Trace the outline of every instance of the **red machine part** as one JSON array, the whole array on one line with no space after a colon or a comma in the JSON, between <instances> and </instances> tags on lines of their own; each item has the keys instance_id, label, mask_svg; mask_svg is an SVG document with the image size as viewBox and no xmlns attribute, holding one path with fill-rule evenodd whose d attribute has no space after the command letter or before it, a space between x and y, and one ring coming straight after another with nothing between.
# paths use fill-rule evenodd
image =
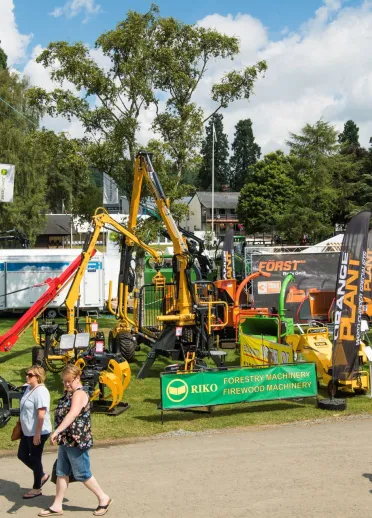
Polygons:
<instances>
[{"instance_id":1,"label":"red machine part","mask_svg":"<svg viewBox=\"0 0 372 518\"><path fill-rule=\"evenodd\" d=\"M14 325L14 326L3 335L0 336L0 352L9 351L15 344L21 335L28 327L32 322L33 318L38 317L44 310L47 306L58 294L64 287L79 267L83 259L83 254L80 254L59 277L46 279L43 283L35 286L40 286L46 283L50 287L41 296L28 310ZM92 257L96 254L96 250L93 250Z\"/></svg>"}]
</instances>

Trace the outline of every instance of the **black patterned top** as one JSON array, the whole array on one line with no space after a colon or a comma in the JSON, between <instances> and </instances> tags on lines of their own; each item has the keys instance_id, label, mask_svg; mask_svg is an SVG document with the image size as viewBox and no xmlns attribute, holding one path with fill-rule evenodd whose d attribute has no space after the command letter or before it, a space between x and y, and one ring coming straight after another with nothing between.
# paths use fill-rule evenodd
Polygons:
<instances>
[{"instance_id":1,"label":"black patterned top","mask_svg":"<svg viewBox=\"0 0 372 518\"><path fill-rule=\"evenodd\" d=\"M70 426L60 433L57 437L57 444L69 447L77 447L83 450L90 449L93 445L93 439L91 431L90 406L89 396L88 398L88 402ZM72 393L65 391L64 396L59 399L55 413L55 430L59 426L71 408ZM85 390L81 387L76 390Z\"/></svg>"}]
</instances>

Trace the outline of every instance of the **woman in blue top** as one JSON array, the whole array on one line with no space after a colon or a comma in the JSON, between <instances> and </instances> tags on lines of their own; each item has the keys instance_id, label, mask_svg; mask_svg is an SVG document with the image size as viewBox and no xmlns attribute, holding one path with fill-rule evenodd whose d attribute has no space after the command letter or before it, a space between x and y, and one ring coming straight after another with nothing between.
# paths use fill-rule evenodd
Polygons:
<instances>
[{"instance_id":1,"label":"woman in blue top","mask_svg":"<svg viewBox=\"0 0 372 518\"><path fill-rule=\"evenodd\" d=\"M22 434L18 451L18 458L28 467L33 471L34 479L33 488L26 493L23 498L28 499L34 498L42 494L41 488L46 483L49 478L44 472L42 464L42 455L45 443L51 432L50 409L50 395L48 389L44 386L45 376L45 370L41 367L35 365L27 369L26 380L28 385L22 398L20 404L20 419L22 430Z\"/></svg>"},{"instance_id":2,"label":"woman in blue top","mask_svg":"<svg viewBox=\"0 0 372 518\"><path fill-rule=\"evenodd\" d=\"M59 399L55 414L55 430L51 437L51 441L53 445L57 442L59 446L56 473L57 478L56 487L56 494L53 504L47 509L40 512L38 516L54 516L63 514L62 506L64 496L68 486L70 474L74 476L75 480L83 482L86 487L96 495L99 505L93 513L96 516L103 516L108 510L112 503L112 499L102 490L97 481L90 471L90 463L89 450L93 444L91 429L89 396L82 386L80 378L81 370L74 365L70 364L64 367L61 374L63 383L65 387L65 394Z\"/></svg>"}]
</instances>

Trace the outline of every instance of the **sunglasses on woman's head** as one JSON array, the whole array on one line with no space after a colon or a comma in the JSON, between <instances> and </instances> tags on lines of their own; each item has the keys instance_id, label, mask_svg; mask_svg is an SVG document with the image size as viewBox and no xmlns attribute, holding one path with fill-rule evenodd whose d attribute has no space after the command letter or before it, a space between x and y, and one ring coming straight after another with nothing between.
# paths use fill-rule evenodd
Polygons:
<instances>
[{"instance_id":1,"label":"sunglasses on woman's head","mask_svg":"<svg viewBox=\"0 0 372 518\"><path fill-rule=\"evenodd\" d=\"M30 373L26 373L26 377L34 377L37 375L33 373L28 372Z\"/></svg>"}]
</instances>

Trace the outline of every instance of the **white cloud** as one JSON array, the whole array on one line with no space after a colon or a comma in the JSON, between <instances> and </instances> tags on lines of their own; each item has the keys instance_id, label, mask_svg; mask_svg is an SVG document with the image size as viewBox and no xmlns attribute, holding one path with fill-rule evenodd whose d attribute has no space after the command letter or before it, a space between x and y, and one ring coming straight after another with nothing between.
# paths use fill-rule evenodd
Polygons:
<instances>
[{"instance_id":1,"label":"white cloud","mask_svg":"<svg viewBox=\"0 0 372 518\"><path fill-rule=\"evenodd\" d=\"M102 11L101 6L95 3L95 0L67 0L63 6L58 6L54 8L50 15L55 17L59 17L64 15L67 18L72 18L82 13L86 14L84 19L83 23L87 22L90 16L97 14Z\"/></svg>"},{"instance_id":2,"label":"white cloud","mask_svg":"<svg viewBox=\"0 0 372 518\"><path fill-rule=\"evenodd\" d=\"M326 0L323 6L316 11L313 18L299 27L298 33L284 33L279 41L270 41L266 30L259 20L244 15L222 17L218 15L209 16L199 22L201 26L215 28L230 35L237 35L242 39L241 51L233 63L218 63L208 70L208 75L197 93L198 100L209 114L215 106L208 98L210 86L230 67L241 68L265 58L269 66L266 76L256 82L255 93L250 100L233 103L228 109L223 111L225 130L232 141L236 123L243 118L251 118L256 139L264 152L284 147L290 132L298 132L307 122L314 123L321 117L333 124L340 132L348 119L353 119L360 128L361 145L367 146L372 132L372 67L370 57L372 38L372 2L365 2L353 9L340 0Z\"/></svg>"},{"instance_id":3,"label":"white cloud","mask_svg":"<svg viewBox=\"0 0 372 518\"><path fill-rule=\"evenodd\" d=\"M0 34L1 46L7 55L8 57L8 65L11 67L24 61L26 56L27 47L33 36L32 34L26 35L20 33L16 23L14 11L15 6L13 0L0 0Z\"/></svg>"}]
</instances>

